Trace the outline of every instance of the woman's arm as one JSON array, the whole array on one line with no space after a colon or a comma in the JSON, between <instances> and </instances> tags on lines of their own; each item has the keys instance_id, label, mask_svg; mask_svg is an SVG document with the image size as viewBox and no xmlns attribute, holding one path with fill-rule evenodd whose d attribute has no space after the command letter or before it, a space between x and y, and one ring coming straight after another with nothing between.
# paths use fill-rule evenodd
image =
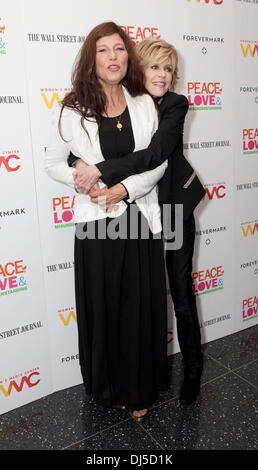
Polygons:
<instances>
[{"instance_id":1,"label":"woman's arm","mask_svg":"<svg viewBox=\"0 0 258 470\"><path fill-rule=\"evenodd\" d=\"M105 184L109 187L119 182L124 178L131 175L144 172L155 168L162 163L168 158L173 158L173 153L183 134L183 129L185 117L188 109L188 102L185 96L170 93L165 102L161 106L161 117L158 130L153 136L149 146L145 149L131 153L123 157L110 159L99 163L95 165L90 165L85 173L88 177L87 183L90 187L92 181L100 177ZM80 158L70 153L68 160L69 166L74 165Z\"/></svg>"},{"instance_id":2,"label":"woman's arm","mask_svg":"<svg viewBox=\"0 0 258 470\"><path fill-rule=\"evenodd\" d=\"M61 138L58 127L58 123L61 107L58 107L53 110L52 114L50 134L44 161L44 168L49 177L57 181L65 184L75 189L74 180L73 176L76 172L75 168L70 168L67 163L67 159L70 152L69 143L66 142ZM69 134L69 113L64 109L61 120L61 131L63 136L67 140L72 137Z\"/></svg>"},{"instance_id":3,"label":"woman's arm","mask_svg":"<svg viewBox=\"0 0 258 470\"><path fill-rule=\"evenodd\" d=\"M132 202L150 192L154 188L157 183L163 176L168 165L167 159L164 163L155 169L138 175L133 175L119 183L109 188L106 186L99 190L90 190L89 193L92 202L99 204L103 210L108 210L112 206L125 199L129 202Z\"/></svg>"},{"instance_id":4,"label":"woman's arm","mask_svg":"<svg viewBox=\"0 0 258 470\"><path fill-rule=\"evenodd\" d=\"M158 129L153 136L148 148L131 153L118 159L110 159L106 161L98 163L96 166L102 174L101 179L108 187L112 186L128 176L144 172L151 170L162 164L168 158L173 158L173 153L183 135L183 130L185 117L188 110L188 101L186 97L182 95L178 95L174 93L170 93L164 104L162 103L160 109L161 113L161 117Z\"/></svg>"},{"instance_id":5,"label":"woman's arm","mask_svg":"<svg viewBox=\"0 0 258 470\"><path fill-rule=\"evenodd\" d=\"M119 183L115 185L108 189L107 188L103 189L98 193L94 192L91 196L93 202L97 202L97 198L102 195L106 195L107 204L111 201L119 202L121 199L126 197L125 188L127 192L127 198L129 202L133 202L134 200L139 198L147 194L155 187L158 182L163 176L168 165L167 160L153 170L145 171L140 174L134 174L123 180ZM152 116L152 128L150 138L157 129L158 123L158 118L153 101L148 97L150 99L151 111L150 116Z\"/></svg>"},{"instance_id":6,"label":"woman's arm","mask_svg":"<svg viewBox=\"0 0 258 470\"><path fill-rule=\"evenodd\" d=\"M89 193L92 202L99 204L103 210L107 210L113 205L119 202L123 199L127 199L128 202L132 202L136 199L140 198L148 193L154 188L157 183L163 176L168 165L167 159L162 165L153 170L136 175L131 176L119 183L109 188L106 186L99 190L90 190Z\"/></svg>"}]
</instances>

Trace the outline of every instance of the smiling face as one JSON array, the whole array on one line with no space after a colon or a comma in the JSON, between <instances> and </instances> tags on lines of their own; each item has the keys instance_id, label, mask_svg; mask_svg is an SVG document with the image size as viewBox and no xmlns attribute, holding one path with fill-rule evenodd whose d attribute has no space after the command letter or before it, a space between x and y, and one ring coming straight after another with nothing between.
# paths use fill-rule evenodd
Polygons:
<instances>
[{"instance_id":1,"label":"smiling face","mask_svg":"<svg viewBox=\"0 0 258 470\"><path fill-rule=\"evenodd\" d=\"M122 39L118 33L115 33L109 36L105 36L96 41L96 55L95 62L96 74L99 81L104 85L116 85L120 83L125 76L127 72L128 62L128 54L124 43Z\"/></svg>"},{"instance_id":2,"label":"smiling face","mask_svg":"<svg viewBox=\"0 0 258 470\"><path fill-rule=\"evenodd\" d=\"M172 82L173 71L171 59L170 58L158 64L153 64L146 67L144 71L145 79L145 86L149 93L154 97L162 97L168 90Z\"/></svg>"}]
</instances>

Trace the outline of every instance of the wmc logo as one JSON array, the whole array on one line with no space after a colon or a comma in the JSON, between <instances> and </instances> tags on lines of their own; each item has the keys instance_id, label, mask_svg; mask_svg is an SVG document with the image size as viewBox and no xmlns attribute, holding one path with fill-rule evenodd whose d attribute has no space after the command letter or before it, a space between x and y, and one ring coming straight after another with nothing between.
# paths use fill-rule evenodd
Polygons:
<instances>
[{"instance_id":1,"label":"wmc logo","mask_svg":"<svg viewBox=\"0 0 258 470\"><path fill-rule=\"evenodd\" d=\"M258 297L254 296L256 297L251 297L247 299L242 300L242 320L245 321L250 319L257 318L258 312Z\"/></svg>"},{"instance_id":2,"label":"wmc logo","mask_svg":"<svg viewBox=\"0 0 258 470\"><path fill-rule=\"evenodd\" d=\"M218 110L222 109L222 101L221 99L222 87L220 82L188 82L187 87L189 106L189 110Z\"/></svg>"},{"instance_id":3,"label":"wmc logo","mask_svg":"<svg viewBox=\"0 0 258 470\"><path fill-rule=\"evenodd\" d=\"M204 200L208 198L209 200L218 199L224 198L226 194L226 183L222 183L210 184L204 185L206 193L203 197L202 200Z\"/></svg>"},{"instance_id":4,"label":"wmc logo","mask_svg":"<svg viewBox=\"0 0 258 470\"><path fill-rule=\"evenodd\" d=\"M39 370L39 368L37 368L32 371L29 371L23 374L19 374L15 377L3 380L0 380L0 390L4 396L5 397L10 397L11 393L15 390L19 393L23 391L24 387L27 388L31 388L37 385L40 381L41 380L37 377L41 374L40 373L34 370ZM3 382L5 383L3 386Z\"/></svg>"},{"instance_id":5,"label":"wmc logo","mask_svg":"<svg viewBox=\"0 0 258 470\"><path fill-rule=\"evenodd\" d=\"M192 276L193 282L192 286L193 290L196 295L200 295L210 293L224 288L223 279L224 270L222 266L213 267L198 272L193 272Z\"/></svg>"},{"instance_id":6,"label":"wmc logo","mask_svg":"<svg viewBox=\"0 0 258 470\"><path fill-rule=\"evenodd\" d=\"M61 89L55 88L44 88L39 91L41 91L41 95L45 104L48 109L52 109L54 105L55 102L61 103L61 100L73 90L70 88L59 88Z\"/></svg>"},{"instance_id":7,"label":"wmc logo","mask_svg":"<svg viewBox=\"0 0 258 470\"><path fill-rule=\"evenodd\" d=\"M253 154L258 153L258 128L252 128L248 129L243 129L242 134L243 149L243 153L244 155L249 154Z\"/></svg>"},{"instance_id":8,"label":"wmc logo","mask_svg":"<svg viewBox=\"0 0 258 470\"><path fill-rule=\"evenodd\" d=\"M223 2L223 0L192 0L192 1L192 3L194 3L194 1L198 3L212 4L213 3L215 5L221 5ZM189 2L191 1L191 0L186 0Z\"/></svg>"},{"instance_id":9,"label":"wmc logo","mask_svg":"<svg viewBox=\"0 0 258 470\"><path fill-rule=\"evenodd\" d=\"M258 221L256 220L254 221L243 223L241 225L243 235L246 237L249 235L252 236L258 233Z\"/></svg>"},{"instance_id":10,"label":"wmc logo","mask_svg":"<svg viewBox=\"0 0 258 470\"><path fill-rule=\"evenodd\" d=\"M240 43L241 50L244 57L252 57L252 58L256 55L257 57L258 53L258 43L257 41L241 40Z\"/></svg>"},{"instance_id":11,"label":"wmc logo","mask_svg":"<svg viewBox=\"0 0 258 470\"><path fill-rule=\"evenodd\" d=\"M5 26L2 22L2 18L0 16L0 54L6 54L6 50L5 35Z\"/></svg>"},{"instance_id":12,"label":"wmc logo","mask_svg":"<svg viewBox=\"0 0 258 470\"><path fill-rule=\"evenodd\" d=\"M0 296L10 294L21 291L27 290L27 282L25 278L22 274L26 272L27 266L23 266L23 259L15 261L8 262L5 264L0 264Z\"/></svg>"},{"instance_id":13,"label":"wmc logo","mask_svg":"<svg viewBox=\"0 0 258 470\"><path fill-rule=\"evenodd\" d=\"M62 228L72 226L74 226L74 222L72 222L73 216L74 211L73 210L75 198L75 195L73 196L56 197L52 199L53 209L53 216L54 220L55 228Z\"/></svg>"},{"instance_id":14,"label":"wmc logo","mask_svg":"<svg viewBox=\"0 0 258 470\"><path fill-rule=\"evenodd\" d=\"M21 166L19 160L20 160L19 151L11 152L7 151L3 151L3 155L0 155L0 172L13 172L19 170Z\"/></svg>"}]
</instances>

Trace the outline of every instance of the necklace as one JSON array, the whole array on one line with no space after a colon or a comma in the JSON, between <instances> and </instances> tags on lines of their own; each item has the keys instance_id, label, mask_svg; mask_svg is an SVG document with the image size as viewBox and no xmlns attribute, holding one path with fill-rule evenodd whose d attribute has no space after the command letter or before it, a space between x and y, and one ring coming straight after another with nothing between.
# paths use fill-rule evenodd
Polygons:
<instances>
[{"instance_id":1,"label":"necklace","mask_svg":"<svg viewBox=\"0 0 258 470\"><path fill-rule=\"evenodd\" d=\"M116 127L117 127L120 132L122 128L123 127L121 122L120 121L122 113L119 117L119 118L116 117L117 122Z\"/></svg>"}]
</instances>

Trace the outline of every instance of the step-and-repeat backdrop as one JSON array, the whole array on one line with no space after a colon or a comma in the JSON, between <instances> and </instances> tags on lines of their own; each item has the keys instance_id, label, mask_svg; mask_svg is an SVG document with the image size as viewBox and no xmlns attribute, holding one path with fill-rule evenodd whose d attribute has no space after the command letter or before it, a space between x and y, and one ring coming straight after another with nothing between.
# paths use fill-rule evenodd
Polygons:
<instances>
[{"instance_id":1,"label":"step-and-repeat backdrop","mask_svg":"<svg viewBox=\"0 0 258 470\"><path fill-rule=\"evenodd\" d=\"M0 68L1 72L0 101L1 134L0 145L0 308L0 414L59 390L82 383L78 359L77 330L74 290L73 254L74 239L73 207L76 194L72 189L48 178L43 169L44 156L49 134L53 106L71 90L71 72L77 54L90 30L100 22L112 20L124 27L134 44L149 36L164 38L175 46L179 54L180 79L176 91L188 97L190 107L185 121L184 144L185 155L195 168L206 189L206 194L196 210L196 238L193 268L193 287L197 301L203 344L257 324L258 302L258 204L258 38L257 34L258 0L150 0L123 2L116 0L103 1L65 0L2 0L0 6ZM168 355L179 351L173 306L168 288L169 321L168 326Z\"/></svg>"}]
</instances>

